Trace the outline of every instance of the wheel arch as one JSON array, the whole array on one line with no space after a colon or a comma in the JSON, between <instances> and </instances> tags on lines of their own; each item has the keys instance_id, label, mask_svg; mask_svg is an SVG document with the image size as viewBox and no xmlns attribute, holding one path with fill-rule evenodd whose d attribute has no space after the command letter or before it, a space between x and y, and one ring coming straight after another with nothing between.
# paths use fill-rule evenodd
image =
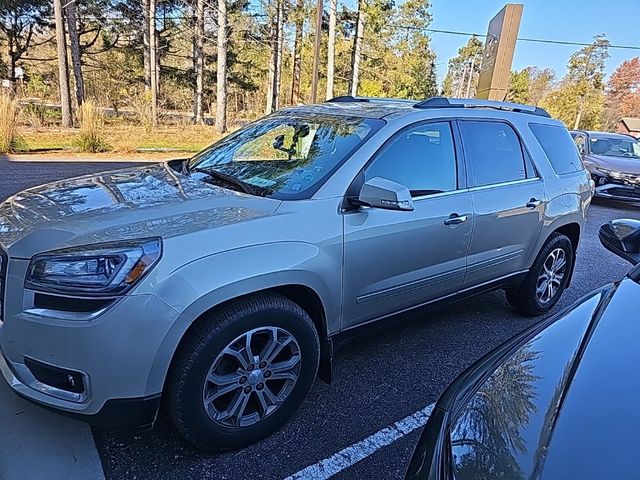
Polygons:
<instances>
[{"instance_id":1,"label":"wheel arch","mask_svg":"<svg viewBox=\"0 0 640 480\"><path fill-rule=\"evenodd\" d=\"M318 334L320 342L320 362L318 377L327 383L331 383L331 378L333 354L333 344L328 333L326 309L319 294L310 285L300 284L278 284L256 290L245 292L234 297L230 297L211 305L199 314L196 318L189 322L180 329L179 340L172 342L176 345L171 354L168 362L159 362L165 364L163 386L163 392L166 387L166 383L170 377L171 369L177 356L192 334L202 323L207 321L212 313L238 301L262 294L273 293L284 296L300 306L311 318Z\"/></svg>"},{"instance_id":2,"label":"wheel arch","mask_svg":"<svg viewBox=\"0 0 640 480\"><path fill-rule=\"evenodd\" d=\"M550 229L549 234L545 237L543 242L541 243L537 252L536 257L552 235L557 233L566 236L571 242L573 250L573 259L572 266L567 283L566 288L570 287L575 267L577 250L580 242L581 231L582 229L581 224L576 221L572 221L554 226Z\"/></svg>"}]
</instances>

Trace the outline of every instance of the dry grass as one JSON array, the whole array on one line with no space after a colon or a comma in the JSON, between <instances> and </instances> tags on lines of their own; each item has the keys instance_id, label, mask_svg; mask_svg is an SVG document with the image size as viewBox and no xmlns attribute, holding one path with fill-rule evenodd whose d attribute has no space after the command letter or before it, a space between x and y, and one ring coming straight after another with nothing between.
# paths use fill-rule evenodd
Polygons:
<instances>
[{"instance_id":1,"label":"dry grass","mask_svg":"<svg viewBox=\"0 0 640 480\"><path fill-rule=\"evenodd\" d=\"M211 144L220 138L219 134L215 133L213 127L188 125L160 126L148 132L143 125L132 125L121 122L108 122L102 130L101 135L102 140L111 147L110 150L115 153L128 154L144 150L173 150L177 152L196 152ZM22 128L21 130L21 135L26 145L27 152L46 150L73 149L77 144L78 129L48 128Z\"/></svg>"},{"instance_id":2,"label":"dry grass","mask_svg":"<svg viewBox=\"0 0 640 480\"><path fill-rule=\"evenodd\" d=\"M93 102L89 101L85 101L79 109L78 115L80 122L79 134L77 140L77 144L80 151L85 152L90 152L95 153L109 150L109 146L103 137L102 131L104 124L104 114L96 108Z\"/></svg>"},{"instance_id":3,"label":"dry grass","mask_svg":"<svg viewBox=\"0 0 640 480\"><path fill-rule=\"evenodd\" d=\"M18 150L19 138L17 131L18 106L16 101L3 94L4 95L0 95L0 153L10 153Z\"/></svg>"}]
</instances>

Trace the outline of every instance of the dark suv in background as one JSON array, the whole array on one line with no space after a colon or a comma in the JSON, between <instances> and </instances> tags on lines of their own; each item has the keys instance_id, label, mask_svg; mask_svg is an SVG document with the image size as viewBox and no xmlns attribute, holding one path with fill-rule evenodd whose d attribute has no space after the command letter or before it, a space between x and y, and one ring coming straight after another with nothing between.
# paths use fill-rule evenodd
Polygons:
<instances>
[{"instance_id":1,"label":"dark suv in background","mask_svg":"<svg viewBox=\"0 0 640 480\"><path fill-rule=\"evenodd\" d=\"M581 154L584 164L589 171L596 185L596 197L628 201L640 201L640 141L630 135L611 133L587 131L572 131L571 134Z\"/></svg>"}]
</instances>

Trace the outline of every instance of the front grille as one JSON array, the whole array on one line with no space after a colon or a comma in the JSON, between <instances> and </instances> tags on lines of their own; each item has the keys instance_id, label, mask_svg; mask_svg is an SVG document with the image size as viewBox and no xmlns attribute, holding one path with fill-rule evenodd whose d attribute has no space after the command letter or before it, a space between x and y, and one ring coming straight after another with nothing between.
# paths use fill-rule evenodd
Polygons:
<instances>
[{"instance_id":1,"label":"front grille","mask_svg":"<svg viewBox=\"0 0 640 480\"><path fill-rule=\"evenodd\" d=\"M4 319L4 310L5 290L7 271L8 257L6 253L5 253L0 246L0 324Z\"/></svg>"}]
</instances>

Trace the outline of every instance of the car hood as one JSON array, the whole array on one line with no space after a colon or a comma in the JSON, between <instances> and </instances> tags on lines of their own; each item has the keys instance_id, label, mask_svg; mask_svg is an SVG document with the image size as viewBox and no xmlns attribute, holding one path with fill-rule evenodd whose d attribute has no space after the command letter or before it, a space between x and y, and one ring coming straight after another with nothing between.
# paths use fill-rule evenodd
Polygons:
<instances>
[{"instance_id":1,"label":"car hood","mask_svg":"<svg viewBox=\"0 0 640 480\"><path fill-rule=\"evenodd\" d=\"M281 201L248 195L208 184L197 178L184 175L176 171L167 162L69 179L32 188L14 195L0 205L0 243L13 257L28 258L38 252L82 244L152 236L169 237L209 228L247 221L274 213Z\"/></svg>"},{"instance_id":2,"label":"car hood","mask_svg":"<svg viewBox=\"0 0 640 480\"><path fill-rule=\"evenodd\" d=\"M634 158L628 158L598 155L590 155L586 158L589 160L597 167L618 172L640 175L640 159Z\"/></svg>"},{"instance_id":3,"label":"car hood","mask_svg":"<svg viewBox=\"0 0 640 480\"><path fill-rule=\"evenodd\" d=\"M637 435L640 429L640 410L636 407L640 390L637 369L640 364L640 323L631 313L640 293L640 285L628 278L618 284L602 290L575 307L565 316L540 332L503 360L498 367L478 389L451 428L451 440L460 478L487 478L486 472L504 471L504 478L528 478L547 479L570 478L592 479L609 478L628 478L640 471L640 458L637 454Z\"/></svg>"}]
</instances>

